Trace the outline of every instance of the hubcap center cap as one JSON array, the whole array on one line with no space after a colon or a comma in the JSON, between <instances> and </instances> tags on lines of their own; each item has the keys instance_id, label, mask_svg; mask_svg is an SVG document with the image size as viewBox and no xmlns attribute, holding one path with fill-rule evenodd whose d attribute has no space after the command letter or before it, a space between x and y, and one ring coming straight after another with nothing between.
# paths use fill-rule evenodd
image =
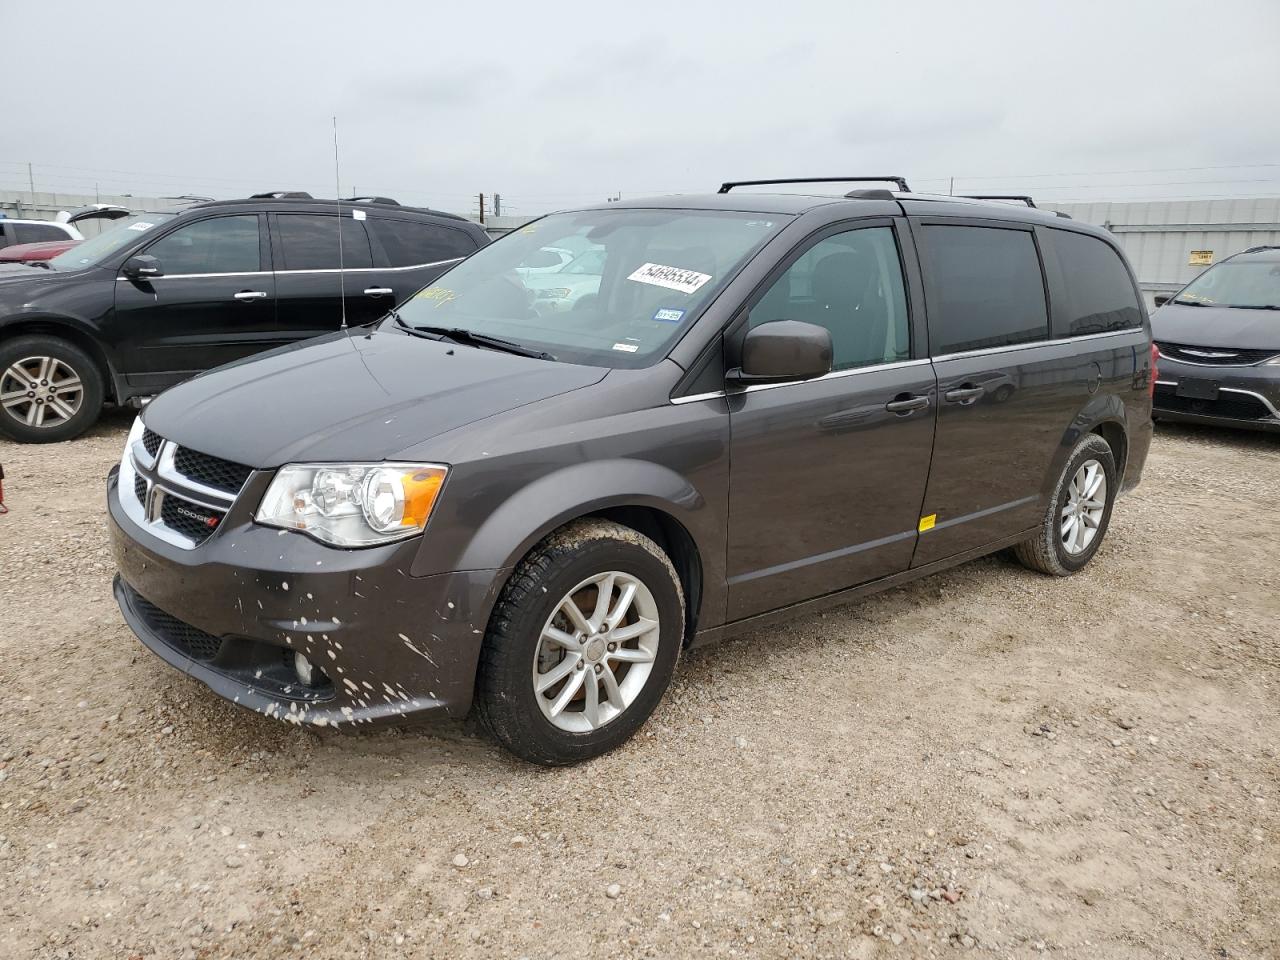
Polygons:
<instances>
[{"instance_id":1,"label":"hubcap center cap","mask_svg":"<svg viewBox=\"0 0 1280 960\"><path fill-rule=\"evenodd\" d=\"M606 648L605 640L602 637L596 636L587 643L584 651L587 660L592 663L596 663L603 658Z\"/></svg>"}]
</instances>

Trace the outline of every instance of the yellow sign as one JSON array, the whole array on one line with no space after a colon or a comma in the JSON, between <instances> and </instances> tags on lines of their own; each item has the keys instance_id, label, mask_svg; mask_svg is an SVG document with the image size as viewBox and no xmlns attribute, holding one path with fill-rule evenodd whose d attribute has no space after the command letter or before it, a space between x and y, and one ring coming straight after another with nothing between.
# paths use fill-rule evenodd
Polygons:
<instances>
[{"instance_id":1,"label":"yellow sign","mask_svg":"<svg viewBox=\"0 0 1280 960\"><path fill-rule=\"evenodd\" d=\"M1188 265L1211 265L1213 262L1213 250L1190 250Z\"/></svg>"},{"instance_id":2,"label":"yellow sign","mask_svg":"<svg viewBox=\"0 0 1280 960\"><path fill-rule=\"evenodd\" d=\"M918 525L918 532L922 533L934 528L936 521L936 514L931 514L921 518Z\"/></svg>"}]
</instances>

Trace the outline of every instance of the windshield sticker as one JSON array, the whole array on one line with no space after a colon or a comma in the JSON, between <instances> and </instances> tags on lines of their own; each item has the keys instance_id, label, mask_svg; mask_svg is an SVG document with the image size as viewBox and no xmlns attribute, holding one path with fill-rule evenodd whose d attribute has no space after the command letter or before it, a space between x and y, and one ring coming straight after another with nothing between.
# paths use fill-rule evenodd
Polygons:
<instances>
[{"instance_id":1,"label":"windshield sticker","mask_svg":"<svg viewBox=\"0 0 1280 960\"><path fill-rule=\"evenodd\" d=\"M613 343L612 350L633 353L638 352L638 347L636 344L628 343Z\"/></svg>"},{"instance_id":2,"label":"windshield sticker","mask_svg":"<svg viewBox=\"0 0 1280 960\"><path fill-rule=\"evenodd\" d=\"M365 211L358 209L354 209L352 212L352 218L359 221L362 221L366 219L366 215Z\"/></svg>"},{"instance_id":3,"label":"windshield sticker","mask_svg":"<svg viewBox=\"0 0 1280 960\"><path fill-rule=\"evenodd\" d=\"M656 311L652 319L655 321L667 323L679 323L686 312L681 309L663 308Z\"/></svg>"},{"instance_id":4,"label":"windshield sticker","mask_svg":"<svg viewBox=\"0 0 1280 960\"><path fill-rule=\"evenodd\" d=\"M138 222L129 226L127 229L134 231L145 231L153 227L155 224L148 222Z\"/></svg>"},{"instance_id":5,"label":"windshield sticker","mask_svg":"<svg viewBox=\"0 0 1280 960\"><path fill-rule=\"evenodd\" d=\"M423 289L415 295L414 299L419 299L434 300L437 309L456 299L455 292L447 288L432 286Z\"/></svg>"},{"instance_id":6,"label":"windshield sticker","mask_svg":"<svg viewBox=\"0 0 1280 960\"><path fill-rule=\"evenodd\" d=\"M653 263L645 263L627 278L632 281L659 286L688 294L692 294L707 282L712 279L711 275L685 269Z\"/></svg>"}]
</instances>

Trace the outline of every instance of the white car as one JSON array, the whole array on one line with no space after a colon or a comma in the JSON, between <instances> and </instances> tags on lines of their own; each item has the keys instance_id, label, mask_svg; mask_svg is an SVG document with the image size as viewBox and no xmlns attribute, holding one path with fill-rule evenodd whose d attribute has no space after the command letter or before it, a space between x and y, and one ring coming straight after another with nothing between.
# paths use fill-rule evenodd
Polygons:
<instances>
[{"instance_id":1,"label":"white car","mask_svg":"<svg viewBox=\"0 0 1280 960\"><path fill-rule=\"evenodd\" d=\"M514 272L523 279L559 271L576 256L575 252L568 249L557 247L541 247L528 254L520 264L514 268Z\"/></svg>"}]
</instances>

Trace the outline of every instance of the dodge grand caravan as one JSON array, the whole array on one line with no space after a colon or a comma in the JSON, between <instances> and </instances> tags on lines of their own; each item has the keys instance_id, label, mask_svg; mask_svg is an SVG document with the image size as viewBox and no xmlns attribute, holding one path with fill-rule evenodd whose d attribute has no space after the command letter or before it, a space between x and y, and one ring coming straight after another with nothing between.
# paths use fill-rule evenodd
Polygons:
<instances>
[{"instance_id":1,"label":"dodge grand caravan","mask_svg":"<svg viewBox=\"0 0 1280 960\"><path fill-rule=\"evenodd\" d=\"M861 596L1008 547L1031 569L1062 577L1082 569L1102 543L1117 494L1138 483L1151 439L1152 339L1133 275L1107 232L1032 209L870 188L837 197L743 193L727 183L717 195L658 199L550 214L476 252L370 328L326 336L211 371L166 392L144 409L107 484L119 603L130 628L160 657L234 702L290 723L355 729L477 710L490 731L518 756L547 765L580 761L624 743L657 707L683 649ZM599 288L566 311L539 312L517 266L543 246L598 252Z\"/></svg>"}]
</instances>

